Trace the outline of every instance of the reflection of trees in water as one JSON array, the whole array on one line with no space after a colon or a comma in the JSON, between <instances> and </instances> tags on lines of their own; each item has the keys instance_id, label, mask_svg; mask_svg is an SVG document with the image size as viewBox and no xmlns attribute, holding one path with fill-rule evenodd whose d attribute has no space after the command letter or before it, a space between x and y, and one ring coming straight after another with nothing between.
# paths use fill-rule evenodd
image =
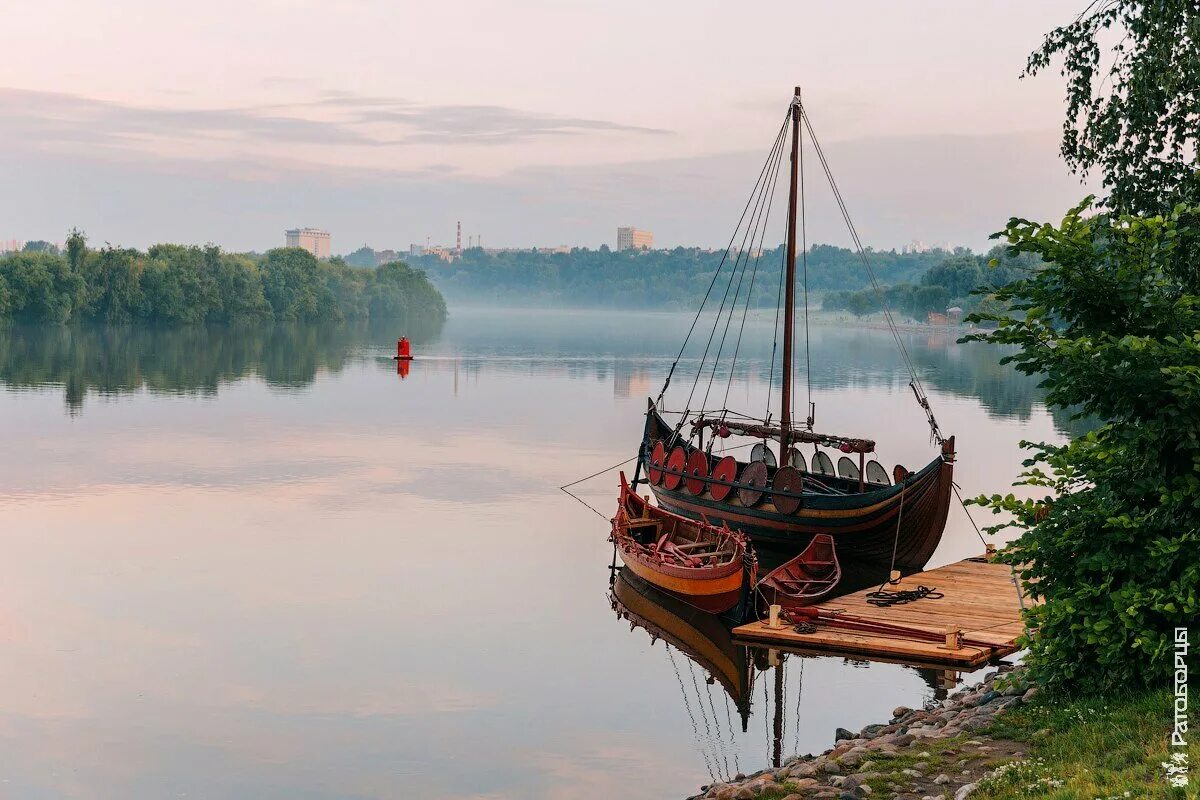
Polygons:
<instances>
[{"instance_id":1,"label":"reflection of trees in water","mask_svg":"<svg viewBox=\"0 0 1200 800\"><path fill-rule=\"evenodd\" d=\"M50 385L62 385L68 408L78 413L88 392L118 394L147 389L153 393L215 395L220 384L254 375L277 387L302 387L312 382L319 371L338 372L362 347L392 347L400 330L417 344L432 340L441 332L440 321L413 322L400 320L394 322L329 325L288 324L217 327L194 326L164 329L138 326L14 326L0 328L0 381L14 387L35 388Z\"/></svg>"}]
</instances>

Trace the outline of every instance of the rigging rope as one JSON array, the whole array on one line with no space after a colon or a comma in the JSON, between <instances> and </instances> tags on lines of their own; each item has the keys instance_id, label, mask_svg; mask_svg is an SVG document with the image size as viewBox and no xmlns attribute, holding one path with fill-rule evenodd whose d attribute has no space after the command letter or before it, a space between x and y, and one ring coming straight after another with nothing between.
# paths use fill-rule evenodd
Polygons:
<instances>
[{"instance_id":1,"label":"rigging rope","mask_svg":"<svg viewBox=\"0 0 1200 800\"><path fill-rule=\"evenodd\" d=\"M768 191L768 202L762 222L761 231L756 244L752 236L750 244L753 252L757 253L754 258L754 265L733 355L730 365L728 382L723 402L724 406L728 407L728 400L734 377L734 372L739 354L757 275L758 266L762 256L762 247L769 224L778 177L782 161L783 149L780 147L770 189ZM730 317L732 320L732 307ZM720 349L717 358L720 354Z\"/></svg>"},{"instance_id":2,"label":"rigging rope","mask_svg":"<svg viewBox=\"0 0 1200 800\"><path fill-rule=\"evenodd\" d=\"M704 759L706 768L715 783L718 779L709 760L707 749L700 745L700 734L682 678L672 653L672 646L664 640L664 644L683 696L686 710L690 720L697 743L697 748Z\"/></svg>"},{"instance_id":3,"label":"rigging rope","mask_svg":"<svg viewBox=\"0 0 1200 800\"><path fill-rule=\"evenodd\" d=\"M716 331L725 312L726 302L729 298L729 291L733 286L733 281L739 272L739 264L741 264L741 274L744 274L745 263L741 257L747 252L745 246L752 226L748 223L736 256L722 300L714 320L713 327L711 331L686 403L684 414L676 428L677 434L690 411L690 405L707 360ZM767 185L770 177L755 184L754 211L750 222L755 222L759 217ZM789 123L785 121L768 157L768 163L776 159L776 151L782 149ZM718 357L714 361L713 368L706 391L710 390L718 364L720 351L723 347L724 335L718 353ZM740 293L740 282L730 309L730 320L732 316L732 311L736 304L737 293ZM770 173L765 172L760 174L760 178ZM728 333L728 322L724 332Z\"/></svg>"},{"instance_id":4,"label":"rigging rope","mask_svg":"<svg viewBox=\"0 0 1200 800\"><path fill-rule=\"evenodd\" d=\"M873 289L883 308L885 319L910 374L910 385L917 397L918 402L925 411L933 439L940 445L944 440L910 356L895 323L890 307L887 303L848 210L814 130L807 111L801 108L801 115L804 123L807 127L816 153L859 257L867 271Z\"/></svg>"},{"instance_id":5,"label":"rigging rope","mask_svg":"<svg viewBox=\"0 0 1200 800\"><path fill-rule=\"evenodd\" d=\"M726 248L694 318L679 351L670 368L666 379L658 397L658 402L661 403L663 397L670 384L672 376L697 324L718 277L722 270L738 232L766 171L770 161L770 154L764 163L758 179L743 209L742 214ZM787 125L790 121L790 108L788 113L785 117L785 121L777 137L777 141L782 138Z\"/></svg>"},{"instance_id":6,"label":"rigging rope","mask_svg":"<svg viewBox=\"0 0 1200 800\"><path fill-rule=\"evenodd\" d=\"M812 398L811 361L809 314L809 303L807 261L806 212L804 157L803 124L798 131L799 143L799 178L801 249L801 257L803 268L805 341L806 376L808 409L806 424L809 430L813 430L815 410ZM804 105L797 99L802 115ZM795 419L794 406L792 412L792 419Z\"/></svg>"}]
</instances>

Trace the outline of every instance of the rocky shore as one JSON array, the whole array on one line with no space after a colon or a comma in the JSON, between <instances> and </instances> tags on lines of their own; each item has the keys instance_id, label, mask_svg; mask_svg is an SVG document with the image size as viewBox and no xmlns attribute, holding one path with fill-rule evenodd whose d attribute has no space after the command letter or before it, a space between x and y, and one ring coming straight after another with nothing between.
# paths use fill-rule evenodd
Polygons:
<instances>
[{"instance_id":1,"label":"rocky shore","mask_svg":"<svg viewBox=\"0 0 1200 800\"><path fill-rule=\"evenodd\" d=\"M1003 765L1024 760L1021 744L992 738L984 734L999 713L1030 700L1039 690L1028 685L1020 669L1002 664L997 672L990 673L978 687L959 691L941 703L931 703L922 709L896 708L890 723L868 725L857 733L839 728L835 734L836 746L819 755L794 756L777 769L768 769L730 782L707 786L689 800L813 800L818 799L857 800L868 797L889 800L963 800L994 771L1011 768Z\"/></svg>"}]
</instances>

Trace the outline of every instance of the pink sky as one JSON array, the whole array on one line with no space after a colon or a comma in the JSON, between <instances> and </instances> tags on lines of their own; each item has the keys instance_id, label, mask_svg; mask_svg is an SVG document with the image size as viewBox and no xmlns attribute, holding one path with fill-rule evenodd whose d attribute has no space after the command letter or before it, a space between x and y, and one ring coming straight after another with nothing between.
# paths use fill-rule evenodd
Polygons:
<instances>
[{"instance_id":1,"label":"pink sky","mask_svg":"<svg viewBox=\"0 0 1200 800\"><path fill-rule=\"evenodd\" d=\"M452 239L456 219L492 245L599 244L612 240L616 225L633 224L655 230L660 245L715 245L727 236L794 84L799 82L868 243L889 248L914 238L978 246L1012 214L1055 216L1085 192L1055 158L1063 88L1056 75L1019 81L1025 57L1049 28L1073 19L1081 2L759 3L736 7L719 2L442 2L250 0L185 5L137 0L114 3L48 0L9 11L6 57L0 65L0 168L6 176L0 237L60 239L74 225L96 240L140 246L163 240L217 243L236 250L280 245L283 227L312 224L332 231L335 251ZM833 225L818 241L842 241Z\"/></svg>"}]
</instances>

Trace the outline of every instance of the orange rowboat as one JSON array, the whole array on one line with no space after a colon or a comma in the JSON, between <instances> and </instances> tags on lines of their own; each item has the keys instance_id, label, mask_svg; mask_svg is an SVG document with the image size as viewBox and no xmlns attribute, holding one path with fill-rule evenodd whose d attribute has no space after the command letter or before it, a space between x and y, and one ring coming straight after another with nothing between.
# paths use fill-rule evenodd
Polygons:
<instances>
[{"instance_id":1,"label":"orange rowboat","mask_svg":"<svg viewBox=\"0 0 1200 800\"><path fill-rule=\"evenodd\" d=\"M620 497L616 516L612 519L611 539L620 551L623 561L632 572L651 584L707 612L722 613L734 607L742 597L748 560L753 574L753 555L749 555L745 537L724 526L720 527L671 513L652 505L631 489L622 471Z\"/></svg>"}]
</instances>

